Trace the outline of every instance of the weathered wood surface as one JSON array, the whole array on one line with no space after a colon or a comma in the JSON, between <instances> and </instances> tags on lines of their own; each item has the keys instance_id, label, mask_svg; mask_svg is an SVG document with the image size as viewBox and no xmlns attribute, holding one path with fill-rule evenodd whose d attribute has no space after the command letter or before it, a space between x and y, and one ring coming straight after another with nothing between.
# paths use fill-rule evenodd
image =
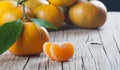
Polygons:
<instances>
[{"instance_id":1,"label":"weathered wood surface","mask_svg":"<svg viewBox=\"0 0 120 70\"><path fill-rule=\"evenodd\" d=\"M93 30L87 29L83 29L77 28L69 29L65 30L55 31L50 32L51 41L54 42L59 42L59 43L68 41L74 44L75 48L75 53L72 59L71 59L67 62L58 62L49 60L48 57L46 57L44 53L42 53L39 55L38 56L22 57L15 56L8 52L3 53L5 54L0 55L0 70L120 70L120 13L118 12L110 12L108 13L108 17L106 23L106 24L99 29L91 29Z\"/></svg>"}]
</instances>

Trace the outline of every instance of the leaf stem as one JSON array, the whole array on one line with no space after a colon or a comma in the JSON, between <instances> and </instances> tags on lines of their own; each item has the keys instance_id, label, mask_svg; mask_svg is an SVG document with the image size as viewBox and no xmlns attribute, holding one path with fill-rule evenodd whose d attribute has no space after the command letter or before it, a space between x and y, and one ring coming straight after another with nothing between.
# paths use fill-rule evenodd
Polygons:
<instances>
[{"instance_id":1,"label":"leaf stem","mask_svg":"<svg viewBox=\"0 0 120 70\"><path fill-rule=\"evenodd\" d=\"M21 19L22 20L25 22L28 21L26 19L28 18L25 12L26 12L25 9L25 1L28 1L26 0L17 0L17 6L20 4L22 6L23 12Z\"/></svg>"},{"instance_id":2,"label":"leaf stem","mask_svg":"<svg viewBox=\"0 0 120 70\"><path fill-rule=\"evenodd\" d=\"M17 0L17 7L19 4L20 0Z\"/></svg>"},{"instance_id":3,"label":"leaf stem","mask_svg":"<svg viewBox=\"0 0 120 70\"><path fill-rule=\"evenodd\" d=\"M26 22L27 14L26 16L25 9L25 4L26 3L22 2L23 12L23 18L24 22Z\"/></svg>"}]
</instances>

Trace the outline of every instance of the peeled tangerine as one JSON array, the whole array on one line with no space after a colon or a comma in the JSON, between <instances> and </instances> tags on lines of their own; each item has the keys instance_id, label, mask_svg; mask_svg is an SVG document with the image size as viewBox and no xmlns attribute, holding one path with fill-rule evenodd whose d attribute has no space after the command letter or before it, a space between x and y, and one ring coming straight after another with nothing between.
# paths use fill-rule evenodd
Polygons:
<instances>
[{"instance_id":1,"label":"peeled tangerine","mask_svg":"<svg viewBox=\"0 0 120 70\"><path fill-rule=\"evenodd\" d=\"M44 52L50 59L60 61L65 61L69 59L73 56L74 52L74 47L71 43L67 42L62 44L63 45L60 45L56 43L46 42L43 46L43 50Z\"/></svg>"}]
</instances>

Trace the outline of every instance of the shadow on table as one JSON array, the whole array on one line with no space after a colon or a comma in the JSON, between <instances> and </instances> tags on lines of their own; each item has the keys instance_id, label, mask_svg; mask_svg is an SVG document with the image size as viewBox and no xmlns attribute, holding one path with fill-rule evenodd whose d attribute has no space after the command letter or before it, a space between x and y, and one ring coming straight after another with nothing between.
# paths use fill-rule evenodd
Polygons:
<instances>
[{"instance_id":1,"label":"shadow on table","mask_svg":"<svg viewBox=\"0 0 120 70\"><path fill-rule=\"evenodd\" d=\"M79 29L92 30L101 30L101 28L92 28L94 29L86 28L81 28L71 24L67 25L69 24L65 24L62 26L63 27L57 30L47 30L50 32L58 31L67 30Z\"/></svg>"}]
</instances>

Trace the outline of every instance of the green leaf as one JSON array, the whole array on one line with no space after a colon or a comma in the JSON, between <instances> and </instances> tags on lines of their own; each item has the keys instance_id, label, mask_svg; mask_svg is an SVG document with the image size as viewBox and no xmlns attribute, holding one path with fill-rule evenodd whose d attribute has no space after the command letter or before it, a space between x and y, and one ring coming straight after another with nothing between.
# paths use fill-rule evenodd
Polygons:
<instances>
[{"instance_id":1,"label":"green leaf","mask_svg":"<svg viewBox=\"0 0 120 70\"><path fill-rule=\"evenodd\" d=\"M43 27L53 29L57 30L58 28L53 25L42 19L32 18L30 18L32 22L33 22L38 25Z\"/></svg>"},{"instance_id":2,"label":"green leaf","mask_svg":"<svg viewBox=\"0 0 120 70\"><path fill-rule=\"evenodd\" d=\"M12 46L16 41L20 35L22 31L22 24L21 20L16 20L11 22L10 22L3 24L5 25L0 26L0 54L1 54L10 48L10 46Z\"/></svg>"}]
</instances>

